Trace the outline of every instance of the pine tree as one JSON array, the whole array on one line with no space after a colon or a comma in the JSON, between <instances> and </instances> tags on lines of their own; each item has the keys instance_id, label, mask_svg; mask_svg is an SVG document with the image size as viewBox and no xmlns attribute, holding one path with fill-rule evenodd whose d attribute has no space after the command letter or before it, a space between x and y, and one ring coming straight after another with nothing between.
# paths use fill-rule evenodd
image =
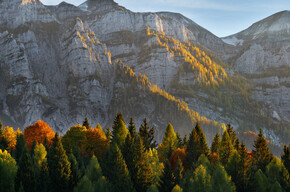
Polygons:
<instances>
[{"instance_id":1,"label":"pine tree","mask_svg":"<svg viewBox=\"0 0 290 192\"><path fill-rule=\"evenodd\" d=\"M236 184L237 190L239 192L246 192L247 190L248 183L250 179L251 175L251 163L249 155L248 156L247 150L243 142L242 143L239 151L240 157L238 174L237 176L238 180Z\"/></svg>"},{"instance_id":2,"label":"pine tree","mask_svg":"<svg viewBox=\"0 0 290 192\"><path fill-rule=\"evenodd\" d=\"M70 153L70 154L68 158L69 161L71 165L71 170L69 186L71 191L75 186L77 186L78 183L81 178L81 172L80 172L78 163L76 157L72 154L74 153Z\"/></svg>"},{"instance_id":3,"label":"pine tree","mask_svg":"<svg viewBox=\"0 0 290 192\"><path fill-rule=\"evenodd\" d=\"M159 192L158 187L155 185L154 185L150 186L150 188L145 192Z\"/></svg>"},{"instance_id":4,"label":"pine tree","mask_svg":"<svg viewBox=\"0 0 290 192\"><path fill-rule=\"evenodd\" d=\"M254 166L255 170L261 169L264 172L267 165L269 164L273 157L269 149L269 147L265 138L263 135L261 128L260 131L258 135L258 137L254 143L254 148L252 152L253 154L253 158Z\"/></svg>"},{"instance_id":5,"label":"pine tree","mask_svg":"<svg viewBox=\"0 0 290 192\"><path fill-rule=\"evenodd\" d=\"M221 141L220 137L218 133L216 133L216 135L214 137L211 147L211 153L213 154L214 153L219 154L219 152Z\"/></svg>"},{"instance_id":6,"label":"pine tree","mask_svg":"<svg viewBox=\"0 0 290 192\"><path fill-rule=\"evenodd\" d=\"M227 174L225 170L222 165L217 165L213 173L211 182L212 186L212 191L215 192L231 192L235 191L235 187L234 185L231 181L231 179Z\"/></svg>"},{"instance_id":7,"label":"pine tree","mask_svg":"<svg viewBox=\"0 0 290 192\"><path fill-rule=\"evenodd\" d=\"M155 131L153 126L149 131L149 128L146 117L143 121L143 125L142 123L139 129L139 134L143 141L144 147L145 145L146 150L149 150L149 148L155 148L157 145L155 140L154 142L154 137Z\"/></svg>"},{"instance_id":8,"label":"pine tree","mask_svg":"<svg viewBox=\"0 0 290 192\"><path fill-rule=\"evenodd\" d=\"M159 189L159 191L167 192L171 192L173 188L175 185L175 180L173 172L171 168L171 166L169 161L166 161L165 164L164 170L162 175L161 178Z\"/></svg>"},{"instance_id":9,"label":"pine tree","mask_svg":"<svg viewBox=\"0 0 290 192\"><path fill-rule=\"evenodd\" d=\"M176 167L174 171L174 175L175 181L176 184L180 185L183 178L184 169L182 163L182 161L180 159L179 157L176 163Z\"/></svg>"},{"instance_id":10,"label":"pine tree","mask_svg":"<svg viewBox=\"0 0 290 192\"><path fill-rule=\"evenodd\" d=\"M66 154L65 150L64 150L60 139L57 133L56 132L55 137L53 140L53 144L50 150L49 151L47 160L48 160L49 173L51 185L51 190L54 191L61 191L66 192L64 191L69 191L69 184L71 171L70 167L71 165Z\"/></svg>"},{"instance_id":11,"label":"pine tree","mask_svg":"<svg viewBox=\"0 0 290 192\"><path fill-rule=\"evenodd\" d=\"M121 113L117 113L117 114L114 121L113 125L112 138L112 144L117 144L119 148L122 148L125 142L128 132L126 125L124 121L123 115Z\"/></svg>"},{"instance_id":12,"label":"pine tree","mask_svg":"<svg viewBox=\"0 0 290 192\"><path fill-rule=\"evenodd\" d=\"M26 140L25 142L24 135L22 134L18 134L17 136L15 149L14 154L16 162L19 163L20 159L21 156L23 152L27 147Z\"/></svg>"},{"instance_id":13,"label":"pine tree","mask_svg":"<svg viewBox=\"0 0 290 192\"><path fill-rule=\"evenodd\" d=\"M32 160L29 152L26 146L26 144L23 149L22 154L19 160L18 164L18 168L15 181L15 191L18 191L22 183L24 191L31 191L31 192L35 191L35 182L33 166Z\"/></svg>"},{"instance_id":14,"label":"pine tree","mask_svg":"<svg viewBox=\"0 0 290 192\"><path fill-rule=\"evenodd\" d=\"M127 192L135 191L127 166L120 150L117 144L114 144L110 146L110 150L107 151L106 156L104 159L103 164L103 171L105 176L109 179L113 186L113 191L129 191Z\"/></svg>"},{"instance_id":15,"label":"pine tree","mask_svg":"<svg viewBox=\"0 0 290 192\"><path fill-rule=\"evenodd\" d=\"M162 143L159 145L158 150L160 158L161 159L165 160L169 158L174 150L178 147L178 142L176 134L174 131L174 130L173 126L169 123L166 129L165 134L163 138Z\"/></svg>"},{"instance_id":16,"label":"pine tree","mask_svg":"<svg viewBox=\"0 0 290 192\"><path fill-rule=\"evenodd\" d=\"M152 168L153 172L153 183L154 185L158 185L159 181L160 183L160 178L162 174L163 168L163 163L160 162L159 159L157 150L153 148L154 149L149 149L149 158L150 164Z\"/></svg>"},{"instance_id":17,"label":"pine tree","mask_svg":"<svg viewBox=\"0 0 290 192\"><path fill-rule=\"evenodd\" d=\"M30 152L32 159L34 155L35 146L36 148L37 143L34 139L33 142L31 146Z\"/></svg>"},{"instance_id":18,"label":"pine tree","mask_svg":"<svg viewBox=\"0 0 290 192\"><path fill-rule=\"evenodd\" d=\"M133 118L130 118L130 123L129 121L128 129L132 139L134 139L136 136L136 127L134 123Z\"/></svg>"},{"instance_id":19,"label":"pine tree","mask_svg":"<svg viewBox=\"0 0 290 192\"><path fill-rule=\"evenodd\" d=\"M111 141L112 137L112 133L110 129L110 127L107 127L105 134L108 140Z\"/></svg>"},{"instance_id":20,"label":"pine tree","mask_svg":"<svg viewBox=\"0 0 290 192\"><path fill-rule=\"evenodd\" d=\"M197 192L201 191L206 192L210 192L212 188L211 183L211 177L209 173L207 172L206 168L202 165L198 166L194 172L193 182L192 182L190 191Z\"/></svg>"},{"instance_id":21,"label":"pine tree","mask_svg":"<svg viewBox=\"0 0 290 192\"><path fill-rule=\"evenodd\" d=\"M171 192L182 192L183 191L181 187L179 185L175 185L175 186L172 190Z\"/></svg>"},{"instance_id":22,"label":"pine tree","mask_svg":"<svg viewBox=\"0 0 290 192\"><path fill-rule=\"evenodd\" d=\"M270 192L283 192L283 191L279 183L276 181L271 188Z\"/></svg>"},{"instance_id":23,"label":"pine tree","mask_svg":"<svg viewBox=\"0 0 290 192\"><path fill-rule=\"evenodd\" d=\"M290 144L288 147L285 145L284 144L283 151L283 155L282 153L281 159L284 165L287 169L290 174Z\"/></svg>"},{"instance_id":24,"label":"pine tree","mask_svg":"<svg viewBox=\"0 0 290 192\"><path fill-rule=\"evenodd\" d=\"M233 129L233 128L229 123L227 126L227 131L229 136L231 140L232 145L234 145L236 140L236 133Z\"/></svg>"},{"instance_id":25,"label":"pine tree","mask_svg":"<svg viewBox=\"0 0 290 192\"><path fill-rule=\"evenodd\" d=\"M89 165L87 166L85 174L92 183L97 182L102 176L103 175L102 170L101 168L98 160L97 157L93 156L90 160Z\"/></svg>"},{"instance_id":26,"label":"pine tree","mask_svg":"<svg viewBox=\"0 0 290 192\"><path fill-rule=\"evenodd\" d=\"M88 130L90 128L90 124L86 116L85 119L83 123L83 127L86 127Z\"/></svg>"},{"instance_id":27,"label":"pine tree","mask_svg":"<svg viewBox=\"0 0 290 192\"><path fill-rule=\"evenodd\" d=\"M73 191L76 192L94 192L94 188L91 181L85 176L83 176L79 183L77 185L74 189Z\"/></svg>"},{"instance_id":28,"label":"pine tree","mask_svg":"<svg viewBox=\"0 0 290 192\"><path fill-rule=\"evenodd\" d=\"M226 168L227 173L231 176L232 181L235 183L237 183L237 182L239 178L238 179L238 174L240 167L239 168L240 162L240 156L239 154L235 149L234 152L233 152L227 165Z\"/></svg>"},{"instance_id":29,"label":"pine tree","mask_svg":"<svg viewBox=\"0 0 290 192\"><path fill-rule=\"evenodd\" d=\"M186 149L187 159L187 163L188 167L192 167L193 163L196 162L201 154L205 154L207 157L209 153L209 151L205 137L201 128L200 127L199 122L197 122L195 127L191 133L190 135L188 144Z\"/></svg>"},{"instance_id":30,"label":"pine tree","mask_svg":"<svg viewBox=\"0 0 290 192\"><path fill-rule=\"evenodd\" d=\"M47 160L44 160L41 165L41 168L39 176L37 181L36 190L38 192L48 192L49 190L49 173Z\"/></svg>"},{"instance_id":31,"label":"pine tree","mask_svg":"<svg viewBox=\"0 0 290 192\"><path fill-rule=\"evenodd\" d=\"M239 151L240 149L240 143L238 137L235 141L234 148L235 150Z\"/></svg>"},{"instance_id":32,"label":"pine tree","mask_svg":"<svg viewBox=\"0 0 290 192\"><path fill-rule=\"evenodd\" d=\"M234 149L227 131L225 131L222 137L222 139L220 147L220 160L223 165L226 166L229 160L231 155L232 155Z\"/></svg>"},{"instance_id":33,"label":"pine tree","mask_svg":"<svg viewBox=\"0 0 290 192\"><path fill-rule=\"evenodd\" d=\"M176 134L177 146L177 148L181 148L182 146L182 140L179 132L177 130Z\"/></svg>"},{"instance_id":34,"label":"pine tree","mask_svg":"<svg viewBox=\"0 0 290 192\"><path fill-rule=\"evenodd\" d=\"M185 148L187 147L188 141L188 137L186 133L185 135L182 142L182 147Z\"/></svg>"},{"instance_id":35,"label":"pine tree","mask_svg":"<svg viewBox=\"0 0 290 192\"><path fill-rule=\"evenodd\" d=\"M254 183L252 185L256 192L266 192L268 188L268 182L266 177L260 169L259 169L254 176Z\"/></svg>"}]
</instances>

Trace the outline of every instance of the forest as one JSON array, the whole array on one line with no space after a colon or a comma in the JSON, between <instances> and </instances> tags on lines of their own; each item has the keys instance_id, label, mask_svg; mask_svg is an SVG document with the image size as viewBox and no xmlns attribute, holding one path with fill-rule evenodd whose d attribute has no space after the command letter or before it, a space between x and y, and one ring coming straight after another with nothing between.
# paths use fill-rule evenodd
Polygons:
<instances>
[{"instance_id":1,"label":"forest","mask_svg":"<svg viewBox=\"0 0 290 192\"><path fill-rule=\"evenodd\" d=\"M86 117L83 123L70 128L66 133L59 135L45 122L40 120L25 128L23 132L8 126L4 128L0 122L0 192L64 192L68 191L79 192L121 192L125 191L132 192L185 192L189 191L196 192L246 192L286 192L290 191L290 146L284 146L282 157L277 157L272 154L261 129L253 145L252 151L248 151L243 141L239 140L232 126L228 124L222 135L216 134L209 148L201 126L198 120L193 127L191 132L183 137L175 131L172 125L168 124L161 143L157 144L154 137L156 131L154 127L149 126L146 118L137 130L132 117L126 125L122 113L117 113L111 128L103 129L98 123L95 127L91 126Z\"/></svg>"}]
</instances>

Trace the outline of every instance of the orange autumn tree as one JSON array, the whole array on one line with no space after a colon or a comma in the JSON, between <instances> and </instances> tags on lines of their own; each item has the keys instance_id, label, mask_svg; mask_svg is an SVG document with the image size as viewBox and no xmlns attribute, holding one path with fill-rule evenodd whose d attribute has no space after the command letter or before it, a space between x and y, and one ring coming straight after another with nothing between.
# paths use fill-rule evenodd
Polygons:
<instances>
[{"instance_id":1,"label":"orange autumn tree","mask_svg":"<svg viewBox=\"0 0 290 192\"><path fill-rule=\"evenodd\" d=\"M39 120L35 122L36 123L25 128L24 132L24 136L26 141L29 148L31 148L32 144L34 140L39 143L43 143L43 142L46 136L47 140L47 145L51 145L52 143L52 139L54 138L55 134L55 133L49 125L45 122L41 120Z\"/></svg>"},{"instance_id":2,"label":"orange autumn tree","mask_svg":"<svg viewBox=\"0 0 290 192\"><path fill-rule=\"evenodd\" d=\"M169 161L173 170L176 168L176 164L178 159L180 159L182 163L183 167L187 169L185 161L186 157L185 148L177 148L172 154L169 159Z\"/></svg>"}]
</instances>

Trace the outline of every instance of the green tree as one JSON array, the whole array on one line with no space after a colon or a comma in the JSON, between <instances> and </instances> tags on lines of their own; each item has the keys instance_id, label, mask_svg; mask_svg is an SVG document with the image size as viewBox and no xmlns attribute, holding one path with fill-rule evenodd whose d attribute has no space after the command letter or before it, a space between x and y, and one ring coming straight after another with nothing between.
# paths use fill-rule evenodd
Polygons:
<instances>
[{"instance_id":1,"label":"green tree","mask_svg":"<svg viewBox=\"0 0 290 192\"><path fill-rule=\"evenodd\" d=\"M261 128L258 135L258 137L254 143L254 148L252 152L253 154L253 158L254 166L255 170L261 169L264 173L266 167L270 162L272 160L273 156L269 149L269 147L265 138L263 134Z\"/></svg>"},{"instance_id":2,"label":"green tree","mask_svg":"<svg viewBox=\"0 0 290 192\"><path fill-rule=\"evenodd\" d=\"M178 142L176 134L172 125L169 123L166 129L165 134L163 138L162 143L159 145L158 150L159 155L161 158L161 159L165 160L169 158L174 150L178 147Z\"/></svg>"},{"instance_id":3,"label":"green tree","mask_svg":"<svg viewBox=\"0 0 290 192\"><path fill-rule=\"evenodd\" d=\"M163 169L163 165L159 160L158 154L157 150L153 148L154 149L149 149L149 158L150 164L152 168L153 172L153 184L156 185L160 182L160 178L162 174Z\"/></svg>"},{"instance_id":4,"label":"green tree","mask_svg":"<svg viewBox=\"0 0 290 192\"><path fill-rule=\"evenodd\" d=\"M29 192L27 191L31 191L31 192L35 191L35 180L34 173L33 164L30 153L29 152L26 146L23 149L22 154L19 160L17 174L16 173L15 184L15 191L18 191L22 183L24 191Z\"/></svg>"},{"instance_id":5,"label":"green tree","mask_svg":"<svg viewBox=\"0 0 290 192\"><path fill-rule=\"evenodd\" d=\"M240 158L239 164L238 177L237 175L238 180L236 184L237 190L239 192L245 192L247 191L248 183L250 179L251 175L251 161L246 148L243 142L242 143L239 150Z\"/></svg>"},{"instance_id":6,"label":"green tree","mask_svg":"<svg viewBox=\"0 0 290 192\"><path fill-rule=\"evenodd\" d=\"M232 181L235 183L237 183L237 182L239 178L238 179L238 174L240 167L240 156L239 154L235 149L234 152L233 152L227 165L226 168L227 173L231 176Z\"/></svg>"},{"instance_id":7,"label":"green tree","mask_svg":"<svg viewBox=\"0 0 290 192\"><path fill-rule=\"evenodd\" d=\"M70 167L71 165L69 161L60 139L57 133L56 132L53 142L52 146L48 154L47 160L48 162L49 172L51 185L51 190L54 191L69 191L69 184L71 171Z\"/></svg>"},{"instance_id":8,"label":"green tree","mask_svg":"<svg viewBox=\"0 0 290 192\"><path fill-rule=\"evenodd\" d=\"M236 140L236 133L233 129L233 128L229 123L227 126L227 130L226 130L230 138L232 145L234 145Z\"/></svg>"},{"instance_id":9,"label":"green tree","mask_svg":"<svg viewBox=\"0 0 290 192\"><path fill-rule=\"evenodd\" d=\"M15 159L18 164L20 159L20 158L23 152L23 150L27 148L27 145L23 134L18 134L16 140L16 144L14 154Z\"/></svg>"},{"instance_id":10,"label":"green tree","mask_svg":"<svg viewBox=\"0 0 290 192\"><path fill-rule=\"evenodd\" d=\"M219 152L221 141L220 137L218 133L216 133L216 135L214 137L211 147L211 153L213 154L214 153L219 154Z\"/></svg>"},{"instance_id":11,"label":"green tree","mask_svg":"<svg viewBox=\"0 0 290 192\"><path fill-rule=\"evenodd\" d=\"M211 182L212 184L212 191L215 192L231 192L235 191L235 186L231 181L231 180L230 176L228 176L223 166L221 165L217 165L213 173Z\"/></svg>"},{"instance_id":12,"label":"green tree","mask_svg":"<svg viewBox=\"0 0 290 192\"><path fill-rule=\"evenodd\" d=\"M149 131L149 128L146 117L143 121L143 125L142 123L139 129L139 134L143 141L143 143L147 151L150 148L155 148L157 145L155 140L154 142L154 137L155 131L153 126Z\"/></svg>"},{"instance_id":13,"label":"green tree","mask_svg":"<svg viewBox=\"0 0 290 192\"><path fill-rule=\"evenodd\" d=\"M86 127L88 130L90 128L90 124L86 116L85 119L83 123L83 127Z\"/></svg>"},{"instance_id":14,"label":"green tree","mask_svg":"<svg viewBox=\"0 0 290 192\"><path fill-rule=\"evenodd\" d=\"M145 192L159 192L158 187L155 185L151 185L149 189L148 187L148 190Z\"/></svg>"},{"instance_id":15,"label":"green tree","mask_svg":"<svg viewBox=\"0 0 290 192\"><path fill-rule=\"evenodd\" d=\"M283 155L282 153L281 159L286 168L287 168L289 174L290 172L290 144L288 147L285 145L284 144L283 151Z\"/></svg>"},{"instance_id":16,"label":"green tree","mask_svg":"<svg viewBox=\"0 0 290 192\"><path fill-rule=\"evenodd\" d=\"M208 173L206 169L203 165L199 165L201 166L197 167L194 173L194 175L191 189L190 190L190 191L197 192L201 191L206 192L210 192L212 188L211 185L211 177L209 173Z\"/></svg>"},{"instance_id":17,"label":"green tree","mask_svg":"<svg viewBox=\"0 0 290 192\"><path fill-rule=\"evenodd\" d=\"M238 138L235 140L234 149L238 151L240 150L240 142Z\"/></svg>"},{"instance_id":18,"label":"green tree","mask_svg":"<svg viewBox=\"0 0 290 192\"><path fill-rule=\"evenodd\" d=\"M220 160L223 165L226 166L232 154L234 149L227 131L226 130L223 134L221 143L220 148Z\"/></svg>"},{"instance_id":19,"label":"green tree","mask_svg":"<svg viewBox=\"0 0 290 192\"><path fill-rule=\"evenodd\" d=\"M165 164L164 170L162 175L161 178L159 189L160 191L167 192L171 192L173 188L175 185L175 181L174 174L171 168L171 166L169 161L166 161Z\"/></svg>"},{"instance_id":20,"label":"green tree","mask_svg":"<svg viewBox=\"0 0 290 192\"><path fill-rule=\"evenodd\" d=\"M0 148L0 191L3 192L13 192L14 190L14 181L17 171L17 167L16 162L6 150L4 151L3 152Z\"/></svg>"},{"instance_id":21,"label":"green tree","mask_svg":"<svg viewBox=\"0 0 290 192\"><path fill-rule=\"evenodd\" d=\"M83 176L79 183L77 185L74 189L74 192L93 192L94 190L94 188L91 181L86 177L88 176Z\"/></svg>"},{"instance_id":22,"label":"green tree","mask_svg":"<svg viewBox=\"0 0 290 192\"><path fill-rule=\"evenodd\" d=\"M80 172L78 163L76 157L72 154L74 153L70 153L68 157L68 159L71 165L71 170L69 186L71 191L75 186L77 186L78 183L81 178L81 172Z\"/></svg>"},{"instance_id":23,"label":"green tree","mask_svg":"<svg viewBox=\"0 0 290 192\"><path fill-rule=\"evenodd\" d=\"M268 182L266 177L260 169L259 169L254 176L254 184L252 184L253 187L251 188L254 188L256 192L266 192L268 188Z\"/></svg>"},{"instance_id":24,"label":"green tree","mask_svg":"<svg viewBox=\"0 0 290 192\"><path fill-rule=\"evenodd\" d=\"M271 188L270 192L283 192L283 191L279 183L276 181Z\"/></svg>"},{"instance_id":25,"label":"green tree","mask_svg":"<svg viewBox=\"0 0 290 192\"><path fill-rule=\"evenodd\" d=\"M87 128L78 124L79 125L73 126L65 133L65 134L62 138L62 140L63 148L68 152L72 151L72 149L77 148L81 149L80 148L84 143L84 139L87 133Z\"/></svg>"},{"instance_id":26,"label":"green tree","mask_svg":"<svg viewBox=\"0 0 290 192\"><path fill-rule=\"evenodd\" d=\"M7 149L8 145L8 142L4 136L3 129L3 125L1 121L0 122L0 149L3 150Z\"/></svg>"},{"instance_id":27,"label":"green tree","mask_svg":"<svg viewBox=\"0 0 290 192\"><path fill-rule=\"evenodd\" d=\"M182 192L183 191L181 187L179 185L175 185L175 186L172 190L172 192Z\"/></svg>"},{"instance_id":28,"label":"green tree","mask_svg":"<svg viewBox=\"0 0 290 192\"><path fill-rule=\"evenodd\" d=\"M176 167L173 173L174 173L175 183L179 185L180 185L183 178L184 169L183 166L182 161L180 159L179 157L176 163Z\"/></svg>"},{"instance_id":29,"label":"green tree","mask_svg":"<svg viewBox=\"0 0 290 192\"><path fill-rule=\"evenodd\" d=\"M114 121L113 125L112 138L112 144L116 144L121 148L122 148L125 142L126 136L127 138L128 131L126 127L126 125L124 121L123 115L121 113L117 113L117 114Z\"/></svg>"},{"instance_id":30,"label":"green tree","mask_svg":"<svg viewBox=\"0 0 290 192\"><path fill-rule=\"evenodd\" d=\"M97 157L93 156L90 160L89 165L87 166L85 174L91 182L97 182L102 176L103 175L102 170L98 161Z\"/></svg>"},{"instance_id":31,"label":"green tree","mask_svg":"<svg viewBox=\"0 0 290 192\"><path fill-rule=\"evenodd\" d=\"M186 133L185 135L182 142L182 147L185 148L187 147L188 141L188 137Z\"/></svg>"},{"instance_id":32,"label":"green tree","mask_svg":"<svg viewBox=\"0 0 290 192\"><path fill-rule=\"evenodd\" d=\"M193 163L196 162L201 154L205 154L207 157L209 153L209 151L205 137L201 128L200 127L199 122L197 122L195 127L191 133L190 135L188 144L186 149L187 159L187 163L188 167L192 167Z\"/></svg>"},{"instance_id":33,"label":"green tree","mask_svg":"<svg viewBox=\"0 0 290 192\"><path fill-rule=\"evenodd\" d=\"M134 123L133 118L130 118L130 121L128 126L129 132L131 136L131 137L133 140L136 136L136 127Z\"/></svg>"}]
</instances>

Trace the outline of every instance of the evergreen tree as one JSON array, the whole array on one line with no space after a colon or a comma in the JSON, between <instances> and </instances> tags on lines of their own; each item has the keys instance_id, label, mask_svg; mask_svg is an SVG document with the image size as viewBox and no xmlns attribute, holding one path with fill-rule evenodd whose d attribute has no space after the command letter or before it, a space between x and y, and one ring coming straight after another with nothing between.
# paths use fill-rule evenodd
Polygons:
<instances>
[{"instance_id":1,"label":"evergreen tree","mask_svg":"<svg viewBox=\"0 0 290 192\"><path fill-rule=\"evenodd\" d=\"M127 166L120 150L117 144L114 144L110 146L110 150L106 153L106 158L105 156L103 164L104 162L103 168L105 176L110 180L113 185L113 191L129 191L127 192L135 191Z\"/></svg>"},{"instance_id":2,"label":"evergreen tree","mask_svg":"<svg viewBox=\"0 0 290 192\"><path fill-rule=\"evenodd\" d=\"M83 127L86 127L88 130L90 128L90 124L86 116L85 119L83 122Z\"/></svg>"},{"instance_id":3,"label":"evergreen tree","mask_svg":"<svg viewBox=\"0 0 290 192\"><path fill-rule=\"evenodd\" d=\"M238 180L236 184L237 190L239 192L246 192L247 190L248 183L250 179L251 175L251 163L250 158L247 152L247 150L243 142L242 143L239 151L240 157L238 174L237 176Z\"/></svg>"},{"instance_id":4,"label":"evergreen tree","mask_svg":"<svg viewBox=\"0 0 290 192\"><path fill-rule=\"evenodd\" d=\"M134 139L136 136L136 127L134 123L133 118L130 118L130 121L128 127L131 138Z\"/></svg>"},{"instance_id":5,"label":"evergreen tree","mask_svg":"<svg viewBox=\"0 0 290 192\"><path fill-rule=\"evenodd\" d=\"M202 165L208 170L206 171L213 171L213 168L210 162L207 157L207 155L206 157L203 153L198 159L198 160L195 167L199 167L197 166Z\"/></svg>"},{"instance_id":6,"label":"evergreen tree","mask_svg":"<svg viewBox=\"0 0 290 192\"><path fill-rule=\"evenodd\" d=\"M54 140L53 138L53 144L50 150L49 151L47 161L48 161L49 173L51 185L51 190L54 191L61 191L66 192L64 191L69 191L69 184L71 171L70 167L71 165L66 154L65 150L64 150L60 139L57 132L56 132Z\"/></svg>"},{"instance_id":7,"label":"evergreen tree","mask_svg":"<svg viewBox=\"0 0 290 192\"><path fill-rule=\"evenodd\" d=\"M172 192L182 192L183 191L181 187L179 185L175 185L175 186L172 190Z\"/></svg>"},{"instance_id":8,"label":"evergreen tree","mask_svg":"<svg viewBox=\"0 0 290 192\"><path fill-rule=\"evenodd\" d=\"M268 188L268 182L266 177L260 169L259 169L254 176L254 183L252 184L252 188L254 188L256 192L266 192Z\"/></svg>"},{"instance_id":9,"label":"evergreen tree","mask_svg":"<svg viewBox=\"0 0 290 192\"><path fill-rule=\"evenodd\" d=\"M159 192L158 187L155 185L151 185L149 189L148 187L148 190L145 192Z\"/></svg>"},{"instance_id":10,"label":"evergreen tree","mask_svg":"<svg viewBox=\"0 0 290 192\"><path fill-rule=\"evenodd\" d=\"M47 160L46 159L42 162L39 176L37 179L36 184L36 191L39 192L48 192L49 190L49 173Z\"/></svg>"},{"instance_id":11,"label":"evergreen tree","mask_svg":"<svg viewBox=\"0 0 290 192\"><path fill-rule=\"evenodd\" d=\"M165 134L163 138L162 143L159 145L158 150L158 151L160 158L161 159L165 160L169 158L174 150L178 147L178 140L175 132L173 126L169 123L166 129Z\"/></svg>"},{"instance_id":12,"label":"evergreen tree","mask_svg":"<svg viewBox=\"0 0 290 192\"><path fill-rule=\"evenodd\" d=\"M87 166L85 174L92 183L97 182L102 176L103 175L102 170L98 161L97 157L93 156L90 160L89 165Z\"/></svg>"},{"instance_id":13,"label":"evergreen tree","mask_svg":"<svg viewBox=\"0 0 290 192\"><path fill-rule=\"evenodd\" d=\"M173 188L175 185L175 180L173 172L171 168L170 162L166 160L164 170L162 175L161 178L159 189L159 191L166 192L171 192Z\"/></svg>"},{"instance_id":14,"label":"evergreen tree","mask_svg":"<svg viewBox=\"0 0 290 192\"><path fill-rule=\"evenodd\" d=\"M15 186L15 191L18 191L21 185L22 184L25 192L31 192L35 191L35 182L33 166L32 160L29 152L26 146L26 144L23 149L22 154L19 160L17 174L16 173Z\"/></svg>"},{"instance_id":15,"label":"evergreen tree","mask_svg":"<svg viewBox=\"0 0 290 192\"><path fill-rule=\"evenodd\" d=\"M235 187L234 185L231 181L231 179L227 174L225 170L222 165L217 165L213 173L211 182L212 186L212 191L215 192L231 192L235 191Z\"/></svg>"},{"instance_id":16,"label":"evergreen tree","mask_svg":"<svg viewBox=\"0 0 290 192\"><path fill-rule=\"evenodd\" d=\"M31 152L31 156L33 159L34 153L35 148L37 144L37 143L34 139L31 146L30 154Z\"/></svg>"},{"instance_id":17,"label":"evergreen tree","mask_svg":"<svg viewBox=\"0 0 290 192\"><path fill-rule=\"evenodd\" d=\"M179 132L177 130L176 134L177 146L177 148L181 148L182 146L182 140Z\"/></svg>"},{"instance_id":18,"label":"evergreen tree","mask_svg":"<svg viewBox=\"0 0 290 192\"><path fill-rule=\"evenodd\" d=\"M111 141L112 137L112 133L110 129L110 127L107 127L105 134L108 140Z\"/></svg>"},{"instance_id":19,"label":"evergreen tree","mask_svg":"<svg viewBox=\"0 0 290 192\"><path fill-rule=\"evenodd\" d=\"M211 185L211 177L209 173L207 172L206 168L202 165L201 165L195 170L193 180L190 190L190 191L195 192L199 192L201 191L206 192L210 192L212 188Z\"/></svg>"},{"instance_id":20,"label":"evergreen tree","mask_svg":"<svg viewBox=\"0 0 290 192\"><path fill-rule=\"evenodd\" d=\"M122 148L125 142L128 132L126 125L124 121L123 115L121 113L117 113L117 114L114 121L113 125L112 138L112 144L116 144L121 148Z\"/></svg>"},{"instance_id":21,"label":"evergreen tree","mask_svg":"<svg viewBox=\"0 0 290 192\"><path fill-rule=\"evenodd\" d=\"M240 156L239 154L235 149L234 152L233 152L227 165L226 168L227 173L231 176L232 181L235 183L237 183L238 179L239 179L238 174L240 168L239 164L240 166Z\"/></svg>"},{"instance_id":22,"label":"evergreen tree","mask_svg":"<svg viewBox=\"0 0 290 192\"><path fill-rule=\"evenodd\" d=\"M265 138L263 135L261 128L260 131L258 135L258 137L254 143L254 148L252 152L253 154L253 158L254 166L255 170L262 169L260 170L265 171L266 166L269 164L273 157L269 149L269 147Z\"/></svg>"},{"instance_id":23,"label":"evergreen tree","mask_svg":"<svg viewBox=\"0 0 290 192\"><path fill-rule=\"evenodd\" d=\"M278 184L277 180L271 188L270 192L283 192L283 191L279 183Z\"/></svg>"},{"instance_id":24,"label":"evergreen tree","mask_svg":"<svg viewBox=\"0 0 290 192\"><path fill-rule=\"evenodd\" d=\"M77 185L74 189L74 192L94 192L94 188L91 181L85 176L83 176L79 183Z\"/></svg>"},{"instance_id":25,"label":"evergreen tree","mask_svg":"<svg viewBox=\"0 0 290 192\"><path fill-rule=\"evenodd\" d=\"M76 157L72 154L74 153L70 153L70 154L68 158L69 161L71 165L71 170L69 186L71 191L75 186L77 186L78 183L81 178L81 172L80 172L78 163Z\"/></svg>"},{"instance_id":26,"label":"evergreen tree","mask_svg":"<svg viewBox=\"0 0 290 192\"><path fill-rule=\"evenodd\" d=\"M188 137L186 133L185 135L182 142L182 147L185 148L187 147L188 141Z\"/></svg>"},{"instance_id":27,"label":"evergreen tree","mask_svg":"<svg viewBox=\"0 0 290 192\"><path fill-rule=\"evenodd\" d=\"M190 135L188 144L186 149L187 159L187 165L190 167L192 167L193 163L196 162L201 154L205 154L207 157L209 153L209 151L205 137L201 128L200 127L199 122L197 122L195 127L191 133Z\"/></svg>"},{"instance_id":28,"label":"evergreen tree","mask_svg":"<svg viewBox=\"0 0 290 192\"><path fill-rule=\"evenodd\" d=\"M211 153L213 154L214 153L219 154L219 152L221 141L220 137L218 133L216 133L216 135L214 137L211 147Z\"/></svg>"},{"instance_id":29,"label":"evergreen tree","mask_svg":"<svg viewBox=\"0 0 290 192\"><path fill-rule=\"evenodd\" d=\"M287 168L289 174L290 172L290 145L287 147L285 144L283 148L283 153L281 157L281 159L285 167Z\"/></svg>"},{"instance_id":30,"label":"evergreen tree","mask_svg":"<svg viewBox=\"0 0 290 192\"><path fill-rule=\"evenodd\" d=\"M232 145L234 145L236 140L236 133L233 129L233 128L229 123L227 126L227 132L230 138Z\"/></svg>"},{"instance_id":31,"label":"evergreen tree","mask_svg":"<svg viewBox=\"0 0 290 192\"><path fill-rule=\"evenodd\" d=\"M176 184L180 185L183 178L183 174L184 170L182 163L182 162L179 157L176 163L176 167L174 171L174 175L175 181Z\"/></svg>"},{"instance_id":32,"label":"evergreen tree","mask_svg":"<svg viewBox=\"0 0 290 192\"><path fill-rule=\"evenodd\" d=\"M160 178L162 174L163 168L163 163L160 162L159 159L157 150L153 148L154 149L149 149L149 158L150 164L152 168L153 172L153 184L156 185L160 182Z\"/></svg>"},{"instance_id":33,"label":"evergreen tree","mask_svg":"<svg viewBox=\"0 0 290 192\"><path fill-rule=\"evenodd\" d=\"M238 138L235 140L235 142L234 146L235 150L239 151L240 149L240 142Z\"/></svg>"},{"instance_id":34,"label":"evergreen tree","mask_svg":"<svg viewBox=\"0 0 290 192\"><path fill-rule=\"evenodd\" d=\"M27 145L23 134L18 134L16 140L16 144L14 154L16 162L19 163L20 158L25 148L26 150L27 146Z\"/></svg>"},{"instance_id":35,"label":"evergreen tree","mask_svg":"<svg viewBox=\"0 0 290 192\"><path fill-rule=\"evenodd\" d=\"M226 130L223 134L221 143L220 148L220 160L223 165L226 166L232 154L234 149L227 131Z\"/></svg>"},{"instance_id":36,"label":"evergreen tree","mask_svg":"<svg viewBox=\"0 0 290 192\"><path fill-rule=\"evenodd\" d=\"M155 131L153 126L149 131L149 128L146 117L143 121L143 125L142 123L139 129L139 134L143 141L143 143L147 151L150 148L155 148L157 145L155 140L154 142L154 137Z\"/></svg>"}]
</instances>

